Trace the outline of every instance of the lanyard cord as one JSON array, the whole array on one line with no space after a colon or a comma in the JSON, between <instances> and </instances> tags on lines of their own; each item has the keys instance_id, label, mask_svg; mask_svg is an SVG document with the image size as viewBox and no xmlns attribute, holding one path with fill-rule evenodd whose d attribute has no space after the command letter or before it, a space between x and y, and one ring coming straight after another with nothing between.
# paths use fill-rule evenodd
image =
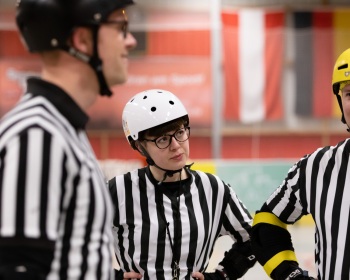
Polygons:
<instances>
[{"instance_id":1,"label":"lanyard cord","mask_svg":"<svg viewBox=\"0 0 350 280\"><path fill-rule=\"evenodd\" d=\"M160 187L161 183L156 186L156 204L159 212L166 226L166 233L168 237L170 244L171 250L173 255L172 260L172 272L173 280L175 280L179 279L179 254L178 252L179 244L177 244L180 238L178 232L179 228L180 216L180 204L179 202L180 198L178 195L176 198L177 201L176 206L176 216L174 226L174 243L172 240L169 227L170 223L166 219L164 207L162 198L163 192ZM180 188L181 186L181 172L180 174ZM171 202L173 206L173 199L171 199Z\"/></svg>"}]
</instances>

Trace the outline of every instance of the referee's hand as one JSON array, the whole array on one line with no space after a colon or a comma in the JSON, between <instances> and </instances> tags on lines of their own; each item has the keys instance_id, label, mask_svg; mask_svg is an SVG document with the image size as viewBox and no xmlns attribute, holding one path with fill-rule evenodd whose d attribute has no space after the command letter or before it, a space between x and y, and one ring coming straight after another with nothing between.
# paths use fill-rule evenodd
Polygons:
<instances>
[{"instance_id":1,"label":"referee's hand","mask_svg":"<svg viewBox=\"0 0 350 280\"><path fill-rule=\"evenodd\" d=\"M139 273L133 272L124 272L123 279L123 280L134 279L141 279L142 277L143 276Z\"/></svg>"},{"instance_id":2,"label":"referee's hand","mask_svg":"<svg viewBox=\"0 0 350 280\"><path fill-rule=\"evenodd\" d=\"M205 279L203 274L200 272L193 272L192 274L192 278L198 280L204 280Z\"/></svg>"},{"instance_id":3,"label":"referee's hand","mask_svg":"<svg viewBox=\"0 0 350 280\"><path fill-rule=\"evenodd\" d=\"M135 272L124 272L121 270L116 270L115 268L115 279L118 280L122 280L137 279L141 279L142 277L143 276L139 273Z\"/></svg>"}]
</instances>

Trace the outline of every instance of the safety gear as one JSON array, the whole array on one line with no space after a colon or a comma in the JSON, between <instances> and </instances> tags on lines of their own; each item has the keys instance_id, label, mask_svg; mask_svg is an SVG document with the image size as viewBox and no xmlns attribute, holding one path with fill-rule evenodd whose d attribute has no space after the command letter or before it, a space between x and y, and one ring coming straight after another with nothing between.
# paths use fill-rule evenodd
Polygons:
<instances>
[{"instance_id":1,"label":"safety gear","mask_svg":"<svg viewBox=\"0 0 350 280\"><path fill-rule=\"evenodd\" d=\"M292 280L296 279L301 280L314 280L316 279L310 276L309 277L308 271L304 270L299 267L295 267L293 268L291 267L290 269L285 271L282 274L275 278L273 276L273 279L278 280Z\"/></svg>"},{"instance_id":2,"label":"safety gear","mask_svg":"<svg viewBox=\"0 0 350 280\"><path fill-rule=\"evenodd\" d=\"M217 270L222 271L225 278L232 279L237 279L242 277L250 268L254 266L256 262L256 258L252 251L250 241L247 241L243 243L234 243L229 251L225 252L223 260L218 264Z\"/></svg>"},{"instance_id":3,"label":"safety gear","mask_svg":"<svg viewBox=\"0 0 350 280\"><path fill-rule=\"evenodd\" d=\"M273 271L270 276L272 279L277 280L292 280L296 279L300 280L304 280L311 279L309 280L316 279L310 276L309 277L308 271L304 270L303 269L299 267L298 263L294 261L284 261L278 265Z\"/></svg>"},{"instance_id":4,"label":"safety gear","mask_svg":"<svg viewBox=\"0 0 350 280\"><path fill-rule=\"evenodd\" d=\"M189 125L188 113L181 101L172 93L168 91L159 89L151 89L138 93L128 101L124 108L122 116L123 129L126 137L130 145L135 149L133 142L139 139L139 133L146 130L169 122L184 117L188 123L185 126Z\"/></svg>"},{"instance_id":5,"label":"safety gear","mask_svg":"<svg viewBox=\"0 0 350 280\"><path fill-rule=\"evenodd\" d=\"M17 8L16 21L20 32L27 47L30 52L38 52L59 49L64 50L74 57L90 65L94 71L97 77L100 89L100 95L112 96L112 92L107 83L102 68L102 61L99 56L97 43L99 26L106 21L109 15L114 11L125 7L133 3L133 0L76 0L72 1L68 0L17 0ZM93 52L91 56L76 49L68 44L69 38L74 28L80 26L90 27L92 31L93 48Z\"/></svg>"},{"instance_id":6,"label":"safety gear","mask_svg":"<svg viewBox=\"0 0 350 280\"><path fill-rule=\"evenodd\" d=\"M72 1L54 0L18 0L17 7L16 21L20 32L30 52L36 52L57 49L61 49L65 48L72 31L75 27L82 26L97 26L104 22L111 13L116 10L127 6L133 4L133 0L76 0Z\"/></svg>"},{"instance_id":7,"label":"safety gear","mask_svg":"<svg viewBox=\"0 0 350 280\"><path fill-rule=\"evenodd\" d=\"M345 50L338 58L334 66L332 79L332 83L333 93L336 95L339 107L340 107L342 113L342 117L341 119L343 123L346 123L344 116L341 100L341 96L339 94L340 87L340 83L347 81L350 81L350 48L346 50Z\"/></svg>"},{"instance_id":8,"label":"safety gear","mask_svg":"<svg viewBox=\"0 0 350 280\"><path fill-rule=\"evenodd\" d=\"M216 272L209 272L209 273L207 272L203 273L204 277L205 280L236 280L236 278L231 278L233 279L224 276L218 271L214 271ZM193 278L194 280L198 280L200 278Z\"/></svg>"}]
</instances>

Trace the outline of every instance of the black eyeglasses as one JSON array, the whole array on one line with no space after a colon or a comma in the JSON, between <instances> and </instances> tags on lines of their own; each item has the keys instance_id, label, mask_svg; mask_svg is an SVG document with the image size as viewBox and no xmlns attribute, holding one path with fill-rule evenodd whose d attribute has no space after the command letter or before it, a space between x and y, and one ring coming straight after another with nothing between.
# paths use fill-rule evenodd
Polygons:
<instances>
[{"instance_id":1,"label":"black eyeglasses","mask_svg":"<svg viewBox=\"0 0 350 280\"><path fill-rule=\"evenodd\" d=\"M128 21L126 20L107 20L100 23L102 24L113 25L111 24L118 25L120 27L120 31L123 33L123 37L124 39L126 38L129 31L128 26Z\"/></svg>"},{"instance_id":2,"label":"black eyeglasses","mask_svg":"<svg viewBox=\"0 0 350 280\"><path fill-rule=\"evenodd\" d=\"M179 142L184 142L189 139L190 135L190 127L185 127L179 129L172 134L166 134L154 139L143 139L143 141L154 142L156 146L160 149L164 149L170 146L171 142L172 142L172 138L174 138Z\"/></svg>"}]
</instances>

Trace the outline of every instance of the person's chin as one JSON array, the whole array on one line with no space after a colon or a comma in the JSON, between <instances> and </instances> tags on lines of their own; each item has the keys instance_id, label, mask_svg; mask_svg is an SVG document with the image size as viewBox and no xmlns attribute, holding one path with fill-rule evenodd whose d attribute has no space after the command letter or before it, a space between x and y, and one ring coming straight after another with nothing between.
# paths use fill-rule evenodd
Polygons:
<instances>
[{"instance_id":1,"label":"person's chin","mask_svg":"<svg viewBox=\"0 0 350 280\"><path fill-rule=\"evenodd\" d=\"M117 85L124 84L127 80L126 74L125 76L123 75L121 75L115 78L109 83L110 87L116 86Z\"/></svg>"}]
</instances>

